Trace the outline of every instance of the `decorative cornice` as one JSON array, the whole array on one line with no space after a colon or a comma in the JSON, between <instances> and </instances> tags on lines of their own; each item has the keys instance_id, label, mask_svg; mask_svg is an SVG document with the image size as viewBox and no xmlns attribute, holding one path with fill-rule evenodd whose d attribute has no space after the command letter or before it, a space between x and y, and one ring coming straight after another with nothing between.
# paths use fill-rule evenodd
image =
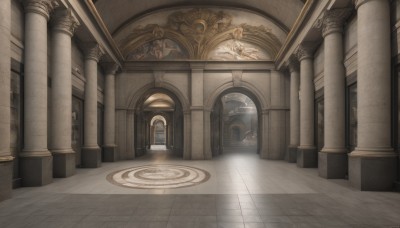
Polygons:
<instances>
[{"instance_id":1,"label":"decorative cornice","mask_svg":"<svg viewBox=\"0 0 400 228\"><path fill-rule=\"evenodd\" d=\"M350 15L352 11L353 10L349 8L345 8L343 9L336 9L330 10L325 12L322 21L322 33L323 37L324 37L332 33L342 33L343 31L343 25L345 21Z\"/></svg>"},{"instance_id":2,"label":"decorative cornice","mask_svg":"<svg viewBox=\"0 0 400 228\"><path fill-rule=\"evenodd\" d=\"M300 70L300 65L297 59L295 59L297 58L293 56L291 57L290 57L286 64L290 72L291 73L295 72L299 72Z\"/></svg>"},{"instance_id":3,"label":"decorative cornice","mask_svg":"<svg viewBox=\"0 0 400 228\"><path fill-rule=\"evenodd\" d=\"M47 21L48 20L49 20L51 12L57 7L59 6L58 2L55 0L24 0L23 4L24 2L25 13L36 13L41 15L45 17Z\"/></svg>"},{"instance_id":4,"label":"decorative cornice","mask_svg":"<svg viewBox=\"0 0 400 228\"><path fill-rule=\"evenodd\" d=\"M314 56L315 47L316 47L315 43L311 42L302 42L298 47L295 53L296 55L296 56L300 62L305 59L312 59Z\"/></svg>"},{"instance_id":5,"label":"decorative cornice","mask_svg":"<svg viewBox=\"0 0 400 228\"><path fill-rule=\"evenodd\" d=\"M107 76L108 75L115 75L119 68L119 65L115 63L111 62L104 62L101 64Z\"/></svg>"},{"instance_id":6,"label":"decorative cornice","mask_svg":"<svg viewBox=\"0 0 400 228\"><path fill-rule=\"evenodd\" d=\"M54 31L57 31L66 33L72 37L74 33L76 28L80 25L79 21L72 15L72 13L71 9L64 9L60 10L56 10L54 14L52 16L51 23Z\"/></svg>"},{"instance_id":7,"label":"decorative cornice","mask_svg":"<svg viewBox=\"0 0 400 228\"><path fill-rule=\"evenodd\" d=\"M102 48L99 44L95 43L89 43L85 49L84 48L85 55L85 59L89 59L93 60L97 62L99 62L99 61L104 54L104 52Z\"/></svg>"}]
</instances>

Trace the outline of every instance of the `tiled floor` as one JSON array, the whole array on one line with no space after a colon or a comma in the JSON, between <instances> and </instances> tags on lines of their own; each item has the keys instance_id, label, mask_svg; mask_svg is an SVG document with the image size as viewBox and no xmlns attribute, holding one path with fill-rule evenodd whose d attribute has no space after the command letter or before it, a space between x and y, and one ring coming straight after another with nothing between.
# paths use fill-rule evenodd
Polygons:
<instances>
[{"instance_id":1,"label":"tiled floor","mask_svg":"<svg viewBox=\"0 0 400 228\"><path fill-rule=\"evenodd\" d=\"M361 192L350 187L347 180L328 180L318 177L317 169L300 169L294 164L289 164L283 161L274 161L260 160L256 154L251 152L238 152L226 154L210 161L185 161L169 157L164 150L134 161L124 161L113 163L103 163L100 169L78 169L76 175L65 179L55 179L51 185L35 188L23 188L15 190L13 198L0 203L0 228L13 227L101 227L176 228L195 228L222 227L226 228L291 227L396 227L400 227L400 194L391 192ZM191 166L206 170L212 175L207 182L191 187L174 189L130 189L114 185L105 180L108 174L117 170L146 164L171 164Z\"/></svg>"}]
</instances>

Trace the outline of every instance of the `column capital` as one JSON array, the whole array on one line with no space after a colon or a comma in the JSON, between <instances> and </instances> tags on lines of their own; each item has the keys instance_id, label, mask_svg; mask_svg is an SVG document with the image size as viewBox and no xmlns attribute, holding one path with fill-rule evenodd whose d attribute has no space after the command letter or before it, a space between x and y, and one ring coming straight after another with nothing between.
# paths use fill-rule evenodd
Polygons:
<instances>
[{"instance_id":1,"label":"column capital","mask_svg":"<svg viewBox=\"0 0 400 228\"><path fill-rule=\"evenodd\" d=\"M63 32L67 34L72 37L74 33L76 28L80 25L79 21L72 15L72 13L71 9L59 9L61 10L56 10L52 16L51 23L53 30L54 31Z\"/></svg>"},{"instance_id":2,"label":"column capital","mask_svg":"<svg viewBox=\"0 0 400 228\"><path fill-rule=\"evenodd\" d=\"M86 44L86 46L84 49L85 55L85 59L89 59L93 60L97 62L99 62L99 61L104 54L105 54L104 51L100 45L96 43L88 43L90 44Z\"/></svg>"},{"instance_id":3,"label":"column capital","mask_svg":"<svg viewBox=\"0 0 400 228\"><path fill-rule=\"evenodd\" d=\"M286 64L290 72L291 73L295 72L299 72L300 70L300 66L298 61L295 56L294 58L293 56L291 57L287 60Z\"/></svg>"},{"instance_id":4,"label":"column capital","mask_svg":"<svg viewBox=\"0 0 400 228\"><path fill-rule=\"evenodd\" d=\"M103 61L102 66L107 76L108 75L115 75L119 68L119 65L117 63L111 62L104 62Z\"/></svg>"},{"instance_id":5,"label":"column capital","mask_svg":"<svg viewBox=\"0 0 400 228\"><path fill-rule=\"evenodd\" d=\"M350 16L352 9L348 8L345 8L341 9L335 9L327 11L324 13L322 21L322 32L323 38L331 33L342 33L343 31L343 25L348 16Z\"/></svg>"},{"instance_id":6,"label":"column capital","mask_svg":"<svg viewBox=\"0 0 400 228\"><path fill-rule=\"evenodd\" d=\"M371 1L384 1L389 2L389 0L353 0L354 4L356 9L358 10L359 7L364 4Z\"/></svg>"},{"instance_id":7,"label":"column capital","mask_svg":"<svg viewBox=\"0 0 400 228\"><path fill-rule=\"evenodd\" d=\"M311 59L315 56L313 56L314 52L316 46L314 42L304 42L300 44L295 52L296 57L297 57L300 62L305 59Z\"/></svg>"},{"instance_id":8,"label":"column capital","mask_svg":"<svg viewBox=\"0 0 400 228\"><path fill-rule=\"evenodd\" d=\"M24 0L23 5L24 3L25 13L36 13L41 15L45 17L47 21L48 20L49 20L51 12L57 7L59 6L58 2L55 0Z\"/></svg>"}]
</instances>

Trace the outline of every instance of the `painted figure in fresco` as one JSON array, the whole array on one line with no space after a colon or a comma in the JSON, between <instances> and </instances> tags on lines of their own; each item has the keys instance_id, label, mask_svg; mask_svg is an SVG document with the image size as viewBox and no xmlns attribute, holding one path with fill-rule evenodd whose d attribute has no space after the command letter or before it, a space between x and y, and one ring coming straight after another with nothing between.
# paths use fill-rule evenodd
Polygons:
<instances>
[{"instance_id":1,"label":"painted figure in fresco","mask_svg":"<svg viewBox=\"0 0 400 228\"><path fill-rule=\"evenodd\" d=\"M135 50L128 56L128 60L161 60L178 59L182 59L188 57L182 50L177 43L171 40L167 39L159 39L145 44L141 46Z\"/></svg>"},{"instance_id":2,"label":"painted figure in fresco","mask_svg":"<svg viewBox=\"0 0 400 228\"><path fill-rule=\"evenodd\" d=\"M257 60L262 59L260 51L257 49L252 47L248 47L243 43L239 41L235 40L231 40L226 43L226 44L221 46L216 50L215 54L216 55L211 58L218 60Z\"/></svg>"}]
</instances>

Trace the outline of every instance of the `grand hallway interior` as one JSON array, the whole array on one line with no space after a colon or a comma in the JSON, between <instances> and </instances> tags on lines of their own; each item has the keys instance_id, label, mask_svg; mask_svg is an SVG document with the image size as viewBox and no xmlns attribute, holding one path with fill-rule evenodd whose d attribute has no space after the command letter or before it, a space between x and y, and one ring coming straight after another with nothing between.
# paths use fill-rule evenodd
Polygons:
<instances>
[{"instance_id":1,"label":"grand hallway interior","mask_svg":"<svg viewBox=\"0 0 400 228\"><path fill-rule=\"evenodd\" d=\"M295 164L279 161L262 160L252 151L238 151L223 154L213 160L201 161L187 161L169 156L166 151L157 151L133 161L122 161L114 163L104 163L99 169L78 169L76 175L69 178L57 179L49 185L37 188L21 188L13 191L13 198L0 203L0 226L4 228L15 227L124 227L156 228L161 227L175 228L194 227L198 228L215 227L235 228L282 227L398 227L400 223L399 211L400 199L398 193L388 192L363 192L351 187L347 180L329 180L318 177L318 169L298 169ZM192 187L170 189L153 189L147 190L127 188L114 185L105 179L108 174L117 170L151 164L163 164L180 165L200 168L210 173L210 180Z\"/></svg>"}]
</instances>

